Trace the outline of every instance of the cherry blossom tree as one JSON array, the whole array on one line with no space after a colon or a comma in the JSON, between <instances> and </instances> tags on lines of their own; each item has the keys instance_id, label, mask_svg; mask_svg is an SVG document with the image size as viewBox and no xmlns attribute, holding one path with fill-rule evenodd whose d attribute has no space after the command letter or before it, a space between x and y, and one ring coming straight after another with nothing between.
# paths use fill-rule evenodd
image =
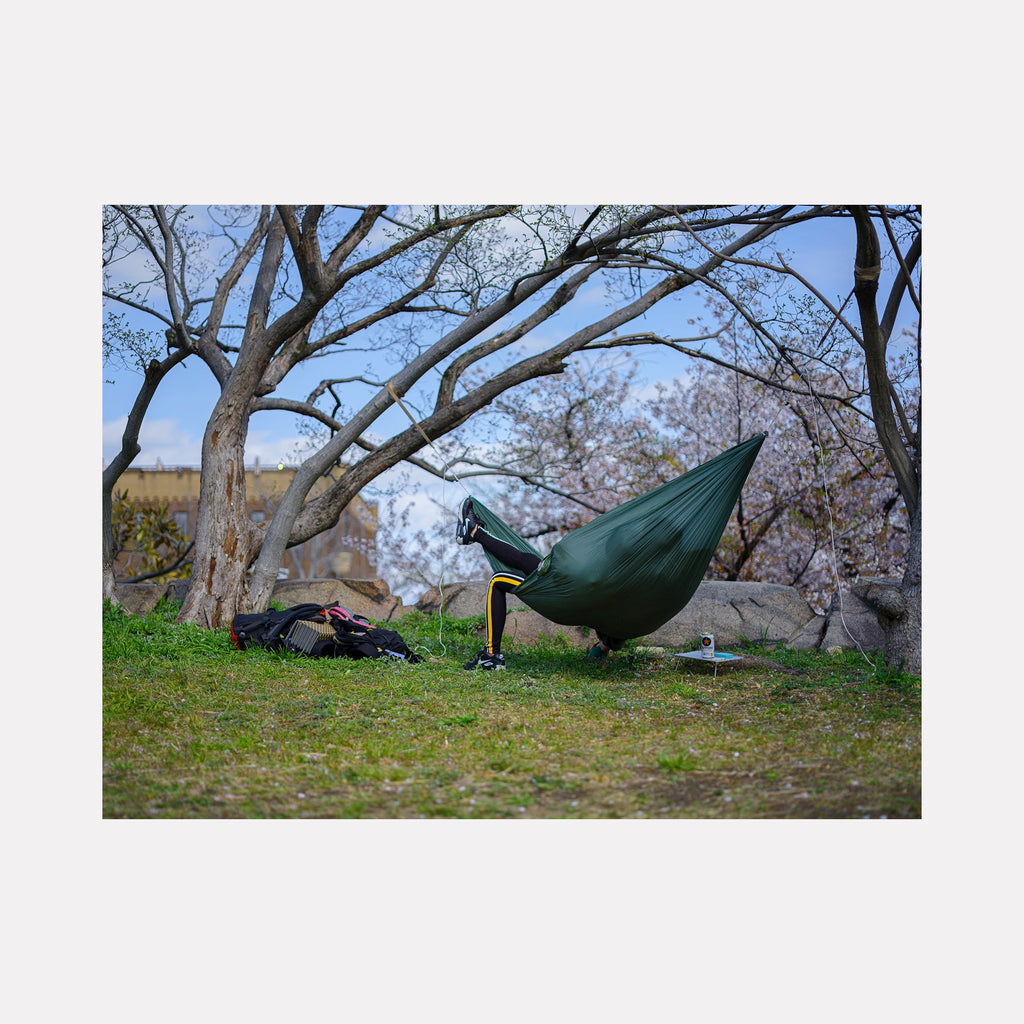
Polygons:
<instances>
[{"instance_id":1,"label":"cherry blossom tree","mask_svg":"<svg viewBox=\"0 0 1024 1024\"><path fill-rule=\"evenodd\" d=\"M849 352L814 379L821 405L807 394L785 394L723 364L749 357L730 330L720 335L719 361L700 363L687 379L645 388L633 358L572 367L559 377L536 382L509 400L496 401L487 416L491 426L489 457L464 457L462 481L471 491L478 474L501 475L487 499L517 531L542 550L598 514L651 489L763 429L768 435L709 569L709 578L787 583L795 586L822 612L838 585L847 586L860 576L893 575L906 559L908 532L893 475L865 418L826 396L843 390L856 370ZM436 583L443 567L472 572L475 568L445 541L450 519L439 511L437 532L419 531L403 545L401 529L389 532L387 559L402 582Z\"/></svg>"}]
</instances>

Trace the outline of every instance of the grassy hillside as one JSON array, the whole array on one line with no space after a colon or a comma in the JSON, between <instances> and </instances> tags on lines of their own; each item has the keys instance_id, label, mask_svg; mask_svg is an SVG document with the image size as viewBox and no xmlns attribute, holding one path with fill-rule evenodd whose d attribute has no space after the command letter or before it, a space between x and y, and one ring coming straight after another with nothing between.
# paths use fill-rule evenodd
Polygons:
<instances>
[{"instance_id":1,"label":"grassy hillside","mask_svg":"<svg viewBox=\"0 0 1024 1024\"><path fill-rule=\"evenodd\" d=\"M839 654L732 648L744 660L719 670L634 643L602 664L560 641L506 648L509 668L502 673L466 672L460 664L479 648L480 619L445 621L439 640L439 619L411 613L397 624L401 634L425 656L423 663L310 659L303 656L233 648L227 635L172 622L178 606L164 602L150 616L133 618L108 605L103 610L103 814L111 818L915 818L921 816L921 688L919 679L877 672L858 651Z\"/></svg>"}]
</instances>

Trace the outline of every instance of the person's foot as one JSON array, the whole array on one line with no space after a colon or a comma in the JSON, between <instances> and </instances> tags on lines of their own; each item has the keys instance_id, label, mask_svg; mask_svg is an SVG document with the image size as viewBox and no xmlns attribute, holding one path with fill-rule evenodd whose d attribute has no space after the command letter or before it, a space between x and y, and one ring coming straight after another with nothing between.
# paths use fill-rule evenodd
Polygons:
<instances>
[{"instance_id":1,"label":"person's foot","mask_svg":"<svg viewBox=\"0 0 1024 1024\"><path fill-rule=\"evenodd\" d=\"M507 666L503 655L499 653L495 654L490 654L484 649L479 652L474 658L464 664L464 668L468 670L476 669L491 670L504 670Z\"/></svg>"},{"instance_id":2,"label":"person's foot","mask_svg":"<svg viewBox=\"0 0 1024 1024\"><path fill-rule=\"evenodd\" d=\"M474 542L475 527L483 525L474 512L472 498L467 497L462 504L459 515L456 532L456 543L464 545Z\"/></svg>"}]
</instances>

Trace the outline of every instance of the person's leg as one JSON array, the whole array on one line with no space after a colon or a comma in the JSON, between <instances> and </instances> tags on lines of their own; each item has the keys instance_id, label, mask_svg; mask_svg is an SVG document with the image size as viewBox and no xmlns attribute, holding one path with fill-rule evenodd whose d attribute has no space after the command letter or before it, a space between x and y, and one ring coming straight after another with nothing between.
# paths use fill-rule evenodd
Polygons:
<instances>
[{"instance_id":1,"label":"person's leg","mask_svg":"<svg viewBox=\"0 0 1024 1024\"><path fill-rule=\"evenodd\" d=\"M487 629L486 646L471 660L465 664L464 668L505 669L505 661L501 651L501 644L507 613L506 595L517 588L542 560L532 552L522 550L489 534L473 512L472 500L468 497L462 504L456 538L459 544L480 543L485 550L514 571L500 571L494 574L489 581L485 608Z\"/></svg>"},{"instance_id":2,"label":"person's leg","mask_svg":"<svg viewBox=\"0 0 1024 1024\"><path fill-rule=\"evenodd\" d=\"M507 614L507 604L506 595L521 584L524 577L510 573L500 572L493 575L489 581L486 602L486 646L475 657L465 664L464 668L505 669L505 659L501 652L501 645Z\"/></svg>"},{"instance_id":3,"label":"person's leg","mask_svg":"<svg viewBox=\"0 0 1024 1024\"><path fill-rule=\"evenodd\" d=\"M486 648L488 653L496 655L501 653L501 645L507 614L507 602L506 595L516 589L522 581L523 577L507 573L496 573L489 582L486 610L486 621L487 631Z\"/></svg>"},{"instance_id":4,"label":"person's leg","mask_svg":"<svg viewBox=\"0 0 1024 1024\"><path fill-rule=\"evenodd\" d=\"M611 652L620 650L626 641L608 636L596 630L598 640L589 648L587 653L589 658L600 660L604 658Z\"/></svg>"},{"instance_id":5,"label":"person's leg","mask_svg":"<svg viewBox=\"0 0 1024 1024\"><path fill-rule=\"evenodd\" d=\"M522 574L523 578L531 573L540 564L541 559L531 552L525 552L513 546L490 535L483 526L478 526L474 531L473 540L481 544L481 546L511 568Z\"/></svg>"},{"instance_id":6,"label":"person's leg","mask_svg":"<svg viewBox=\"0 0 1024 1024\"><path fill-rule=\"evenodd\" d=\"M462 504L456 534L456 541L461 544L480 543L483 547L506 565L525 576L529 575L540 563L541 559L532 552L522 550L491 535L475 514L471 498L467 498Z\"/></svg>"}]
</instances>

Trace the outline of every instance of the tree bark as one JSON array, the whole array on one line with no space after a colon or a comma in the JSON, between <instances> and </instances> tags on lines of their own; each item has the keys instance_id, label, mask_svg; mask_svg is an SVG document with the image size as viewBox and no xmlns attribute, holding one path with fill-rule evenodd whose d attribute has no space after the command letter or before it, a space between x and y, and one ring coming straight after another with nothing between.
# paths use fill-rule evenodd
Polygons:
<instances>
[{"instance_id":1,"label":"tree bark","mask_svg":"<svg viewBox=\"0 0 1024 1024\"><path fill-rule=\"evenodd\" d=\"M922 623L921 608L922 586L922 557L921 512L919 503L911 524L906 568L898 589L890 587L870 587L865 595L865 600L875 611L885 636L884 659L890 669L920 676L922 671Z\"/></svg>"},{"instance_id":2,"label":"tree bark","mask_svg":"<svg viewBox=\"0 0 1024 1024\"><path fill-rule=\"evenodd\" d=\"M903 614L887 624L883 622L886 636L886 662L889 667L920 677L922 670L922 551L921 504L919 500L911 524L907 566L901 583L900 592L904 600Z\"/></svg>"},{"instance_id":3,"label":"tree bark","mask_svg":"<svg viewBox=\"0 0 1024 1024\"><path fill-rule=\"evenodd\" d=\"M885 635L885 661L889 668L920 676L922 662L921 637L922 540L921 535L921 432L919 427L915 437L902 438L892 403L886 358L886 349L899 300L909 284L902 273L893 286L884 316L880 321L877 308L877 292L880 269L880 245L867 207L860 206L851 208L857 232L857 248L855 268L855 294L861 318L861 327L874 423L887 458L893 469L911 523L906 567L899 591L899 600L881 599L875 607ZM919 236L908 253L903 266L913 266L921 252Z\"/></svg>"},{"instance_id":4,"label":"tree bark","mask_svg":"<svg viewBox=\"0 0 1024 1024\"><path fill-rule=\"evenodd\" d=\"M876 305L881 256L878 238L866 207L851 207L857 233L857 247L855 267L855 295L861 320L862 344L865 354L873 421L887 458L892 467L909 515L912 519L919 500L919 487L914 459L908 449L909 438L905 440L901 437L898 422L892 406L886 354L889 337L882 327ZM905 286L901 277L893 287L894 295L904 292Z\"/></svg>"},{"instance_id":5,"label":"tree bark","mask_svg":"<svg viewBox=\"0 0 1024 1024\"><path fill-rule=\"evenodd\" d=\"M204 433L201 476L192 582L176 621L192 621L216 629L248 606L248 570L260 547L264 527L252 523L247 508L244 454L252 398L275 350L311 312L312 298L306 295L282 317L268 328L274 282L283 254L286 229L279 212L271 220L248 309L244 339L239 356L228 377Z\"/></svg>"},{"instance_id":6,"label":"tree bark","mask_svg":"<svg viewBox=\"0 0 1024 1024\"><path fill-rule=\"evenodd\" d=\"M262 537L262 528L251 522L247 506L244 461L244 447L248 415L238 416L231 403L221 400L210 420L203 441L202 467L192 580L177 621L192 621L213 629L226 624L237 611L247 608L247 571L257 553Z\"/></svg>"}]
</instances>

